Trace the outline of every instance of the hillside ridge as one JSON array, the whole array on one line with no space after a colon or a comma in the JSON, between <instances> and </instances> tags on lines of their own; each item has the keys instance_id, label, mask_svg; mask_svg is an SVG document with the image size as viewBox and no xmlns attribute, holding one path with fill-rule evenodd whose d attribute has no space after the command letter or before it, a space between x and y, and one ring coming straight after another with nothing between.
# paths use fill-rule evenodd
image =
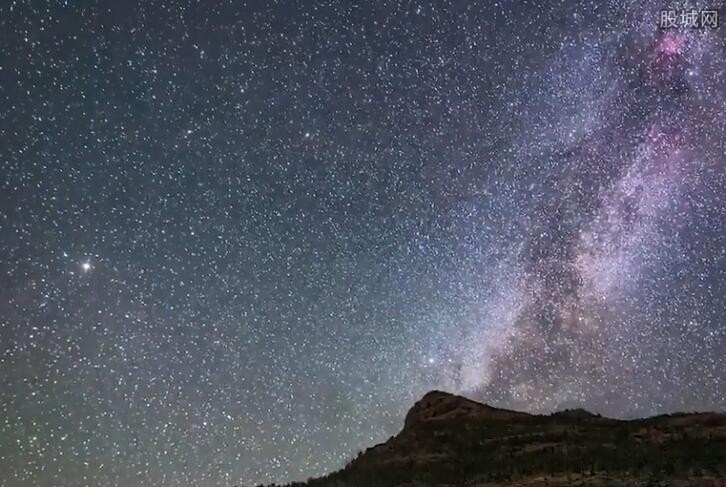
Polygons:
<instances>
[{"instance_id":1,"label":"hillside ridge","mask_svg":"<svg viewBox=\"0 0 726 487\"><path fill-rule=\"evenodd\" d=\"M582 409L570 409L546 415L538 415L498 408L444 391L435 390L427 393L409 409L400 432L384 442L362 451L342 469L319 478L287 484L291 487L374 487L423 486L438 487L459 485L473 487L519 486L523 487L586 486L726 486L726 414L714 412L670 414L632 420L622 420L603 417Z\"/></svg>"}]
</instances>

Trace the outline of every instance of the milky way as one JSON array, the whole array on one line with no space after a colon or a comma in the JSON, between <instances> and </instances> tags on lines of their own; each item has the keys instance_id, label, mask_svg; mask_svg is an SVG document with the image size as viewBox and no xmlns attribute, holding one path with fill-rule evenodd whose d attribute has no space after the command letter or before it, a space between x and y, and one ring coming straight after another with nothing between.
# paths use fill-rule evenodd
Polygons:
<instances>
[{"instance_id":1,"label":"milky way","mask_svg":"<svg viewBox=\"0 0 726 487\"><path fill-rule=\"evenodd\" d=\"M680 410L723 410L726 406L726 60L723 27L659 29L660 2L518 2L388 2L375 5L329 2L142 2L14 2L0 7L0 482L10 487L64 485L219 486L298 480L339 468L356 452L397 433L411 404L430 388L450 390L499 406L541 412L579 405L610 416L634 417Z\"/></svg>"}]
</instances>

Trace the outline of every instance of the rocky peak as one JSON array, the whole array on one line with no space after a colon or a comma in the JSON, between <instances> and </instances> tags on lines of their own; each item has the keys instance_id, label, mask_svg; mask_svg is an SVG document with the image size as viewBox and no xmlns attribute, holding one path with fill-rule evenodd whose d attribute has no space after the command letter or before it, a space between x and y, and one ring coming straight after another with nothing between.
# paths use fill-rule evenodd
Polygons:
<instances>
[{"instance_id":1,"label":"rocky peak","mask_svg":"<svg viewBox=\"0 0 726 487\"><path fill-rule=\"evenodd\" d=\"M405 418L404 429L411 428L421 424L436 421L443 421L464 418L482 417L508 419L517 416L528 416L524 413L518 413L497 409L489 406L463 397L440 391L435 390L427 393L411 408Z\"/></svg>"}]
</instances>

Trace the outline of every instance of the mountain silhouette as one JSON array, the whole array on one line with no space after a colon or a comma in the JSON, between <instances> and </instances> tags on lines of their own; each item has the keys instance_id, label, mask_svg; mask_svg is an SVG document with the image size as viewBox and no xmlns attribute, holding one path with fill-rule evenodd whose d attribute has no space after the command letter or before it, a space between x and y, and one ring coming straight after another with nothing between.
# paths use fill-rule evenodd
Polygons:
<instances>
[{"instance_id":1,"label":"mountain silhouette","mask_svg":"<svg viewBox=\"0 0 726 487\"><path fill-rule=\"evenodd\" d=\"M726 413L682 413L629 421L606 418L581 409L571 409L548 415L536 415L497 408L442 391L430 391L414 404L406 416L402 431L385 442L362 451L342 469L320 478L288 484L292 487L322 487L469 486L484 487L507 486L532 487L577 486L726 486Z\"/></svg>"}]
</instances>

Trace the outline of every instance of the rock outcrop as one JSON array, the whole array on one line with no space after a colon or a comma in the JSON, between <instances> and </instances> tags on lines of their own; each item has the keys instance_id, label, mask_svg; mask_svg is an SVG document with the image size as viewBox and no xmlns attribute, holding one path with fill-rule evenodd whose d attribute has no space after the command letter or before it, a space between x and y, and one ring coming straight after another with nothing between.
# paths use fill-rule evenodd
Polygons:
<instances>
[{"instance_id":1,"label":"rock outcrop","mask_svg":"<svg viewBox=\"0 0 726 487\"><path fill-rule=\"evenodd\" d=\"M495 408L463 397L440 391L431 391L424 395L422 399L416 402L406 415L404 428L409 429L421 424L440 421L467 420L478 418L498 419L505 421L528 417L529 414Z\"/></svg>"}]
</instances>

